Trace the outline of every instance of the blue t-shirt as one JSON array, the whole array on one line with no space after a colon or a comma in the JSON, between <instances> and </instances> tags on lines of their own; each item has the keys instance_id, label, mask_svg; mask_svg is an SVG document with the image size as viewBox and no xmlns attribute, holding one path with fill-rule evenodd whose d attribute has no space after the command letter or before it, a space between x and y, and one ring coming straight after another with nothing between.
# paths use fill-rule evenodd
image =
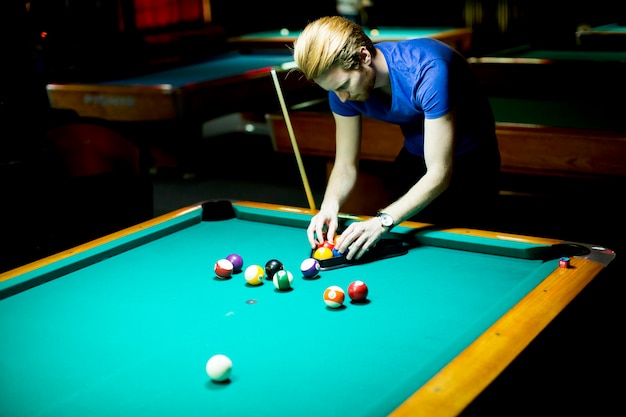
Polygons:
<instances>
[{"instance_id":1,"label":"blue t-shirt","mask_svg":"<svg viewBox=\"0 0 626 417\"><path fill-rule=\"evenodd\" d=\"M423 129L424 119L438 118L449 112L455 106L457 110L457 135L455 147L455 155L461 155L478 147L481 142L495 143L495 128L492 110L486 97L481 91L465 58L453 49L442 42L427 37L398 42L381 42L376 45L387 61L389 72L392 94L390 103L380 99L374 92L369 99L363 102L349 101L342 103L334 92L329 92L330 109L341 116L354 116L360 114L376 119L399 125L405 138L404 146L409 152L423 157Z\"/></svg>"}]
</instances>

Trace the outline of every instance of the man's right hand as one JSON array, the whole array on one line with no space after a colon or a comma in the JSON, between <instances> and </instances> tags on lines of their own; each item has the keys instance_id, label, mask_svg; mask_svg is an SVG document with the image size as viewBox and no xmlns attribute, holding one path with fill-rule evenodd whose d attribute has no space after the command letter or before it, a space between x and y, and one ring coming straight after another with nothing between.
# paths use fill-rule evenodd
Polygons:
<instances>
[{"instance_id":1,"label":"man's right hand","mask_svg":"<svg viewBox=\"0 0 626 417\"><path fill-rule=\"evenodd\" d=\"M312 249L315 249L326 240L333 240L338 227L338 213L322 209L312 218L307 230L307 236Z\"/></svg>"}]
</instances>

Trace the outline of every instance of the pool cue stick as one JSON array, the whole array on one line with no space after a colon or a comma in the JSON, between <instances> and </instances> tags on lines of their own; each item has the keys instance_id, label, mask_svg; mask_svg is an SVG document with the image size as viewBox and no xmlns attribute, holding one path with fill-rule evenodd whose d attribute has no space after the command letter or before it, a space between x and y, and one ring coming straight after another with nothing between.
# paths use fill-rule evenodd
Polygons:
<instances>
[{"instance_id":1,"label":"pool cue stick","mask_svg":"<svg viewBox=\"0 0 626 417\"><path fill-rule=\"evenodd\" d=\"M275 68L271 68L271 73L284 117L294 153L296 158L299 170L304 186L310 209L315 210L316 208L305 170L303 165L298 146L287 109L280 85Z\"/></svg>"}]
</instances>

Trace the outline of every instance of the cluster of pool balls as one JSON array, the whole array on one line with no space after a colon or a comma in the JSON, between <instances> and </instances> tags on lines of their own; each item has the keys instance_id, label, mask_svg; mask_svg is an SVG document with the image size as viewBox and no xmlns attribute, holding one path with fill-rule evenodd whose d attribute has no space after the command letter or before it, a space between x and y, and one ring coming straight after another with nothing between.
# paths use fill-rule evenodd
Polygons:
<instances>
[{"instance_id":1,"label":"cluster of pool balls","mask_svg":"<svg viewBox=\"0 0 626 417\"><path fill-rule=\"evenodd\" d=\"M268 260L264 267L258 264L253 264L247 267L243 271L243 260L241 256L237 254L232 254L216 261L214 267L214 271L217 277L221 279L230 279L233 274L242 272L247 284L253 286L261 285L266 279L272 281L276 289L283 291L291 289L291 286L294 279L293 273L285 269L283 263L276 259ZM302 273L305 278L313 278L319 274L320 268L319 260L312 258L307 258L301 264L300 268Z\"/></svg>"},{"instance_id":2,"label":"cluster of pool balls","mask_svg":"<svg viewBox=\"0 0 626 417\"><path fill-rule=\"evenodd\" d=\"M246 283L253 286L261 285L266 280L271 280L278 291L285 291L290 289L294 278L293 274L284 268L283 263L276 259L268 260L264 267L255 263L243 269L244 265L243 258L238 254L231 254L226 257L216 261L214 267L215 275L220 279L230 279L233 274L243 272ZM334 244L325 241L314 252L313 256L302 261L300 267L300 271L305 278L311 279L317 276L320 270L320 260L341 255L334 250ZM224 354L216 354L209 359L206 364L206 373L214 382L224 382L229 380L233 368L232 360ZM329 307L335 309L344 305L346 297L346 291L338 285L331 285L323 292L323 301ZM351 282L347 289L348 296L355 303L366 302L369 290L367 286L361 279Z\"/></svg>"},{"instance_id":3,"label":"cluster of pool balls","mask_svg":"<svg viewBox=\"0 0 626 417\"><path fill-rule=\"evenodd\" d=\"M338 234L332 241L326 240L322 243L318 245L313 254L313 258L320 260L335 258L344 255L335 248L337 240L340 236Z\"/></svg>"},{"instance_id":4,"label":"cluster of pool balls","mask_svg":"<svg viewBox=\"0 0 626 417\"><path fill-rule=\"evenodd\" d=\"M293 273L285 269L283 263L276 259L268 260L264 267L255 263L243 269L244 265L243 258L238 254L231 254L224 258L217 260L214 265L214 272L219 279L229 279L236 273L244 272L244 277L247 284L253 286L261 285L266 280L271 280L277 290L286 291L291 289L294 278ZM320 259L316 256L321 249L330 250L328 246L320 245L314 253L313 257L304 259L300 265L300 271L304 277L310 279L316 277L320 270ZM346 292L341 287L334 285L327 288L323 294L323 300L328 307L338 308L344 305ZM368 287L363 281L358 280L351 283L347 290L348 295L353 302L363 302L367 299Z\"/></svg>"}]
</instances>

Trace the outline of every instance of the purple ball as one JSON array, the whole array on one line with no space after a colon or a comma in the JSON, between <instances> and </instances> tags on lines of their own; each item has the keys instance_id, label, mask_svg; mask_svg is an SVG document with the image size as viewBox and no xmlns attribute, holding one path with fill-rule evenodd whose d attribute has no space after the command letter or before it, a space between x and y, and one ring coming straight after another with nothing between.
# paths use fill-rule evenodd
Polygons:
<instances>
[{"instance_id":1,"label":"purple ball","mask_svg":"<svg viewBox=\"0 0 626 417\"><path fill-rule=\"evenodd\" d=\"M228 259L233 265L233 271L236 272L241 272L241 271L243 267L243 259L240 255L236 254L231 254L226 257L227 261Z\"/></svg>"}]
</instances>

